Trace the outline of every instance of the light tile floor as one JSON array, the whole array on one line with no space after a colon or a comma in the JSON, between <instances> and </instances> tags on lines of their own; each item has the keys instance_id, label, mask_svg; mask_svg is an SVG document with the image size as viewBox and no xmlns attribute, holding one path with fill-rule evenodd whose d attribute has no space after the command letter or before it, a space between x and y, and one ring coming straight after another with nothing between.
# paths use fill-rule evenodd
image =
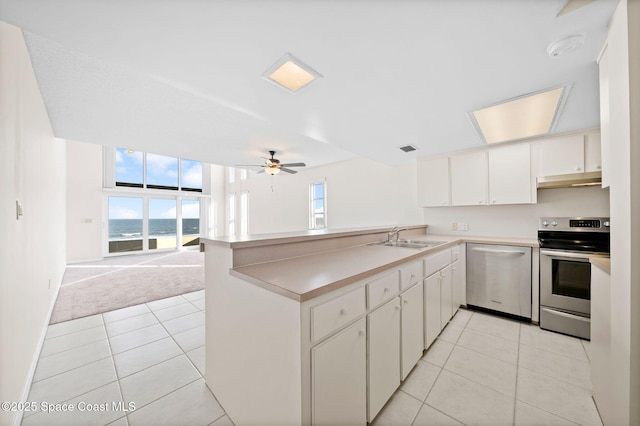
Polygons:
<instances>
[{"instance_id":1,"label":"light tile floor","mask_svg":"<svg viewBox=\"0 0 640 426\"><path fill-rule=\"evenodd\" d=\"M46 411L24 413L23 425L204 425L229 425L233 424L204 383L204 292L200 291L50 326L35 375L29 400L54 404L70 404L76 411ZM589 342L542 330L538 327L486 314L460 309L374 421L374 425L602 425L590 395ZM117 404L125 406L135 402L135 411L124 411Z\"/></svg>"},{"instance_id":2,"label":"light tile floor","mask_svg":"<svg viewBox=\"0 0 640 426\"><path fill-rule=\"evenodd\" d=\"M37 402L38 411L24 413L22 425L112 425L116 426L157 425L233 425L204 382L204 291L200 291L49 326L28 400ZM41 410L43 402L52 408L50 412ZM129 404L135 404L135 410L125 411ZM63 411L67 407L73 407L74 411Z\"/></svg>"},{"instance_id":3,"label":"light tile floor","mask_svg":"<svg viewBox=\"0 0 640 426\"><path fill-rule=\"evenodd\" d=\"M589 342L540 329L536 326L482 313L460 309L374 421L374 425L544 425L602 425L591 396L589 353Z\"/></svg>"}]
</instances>

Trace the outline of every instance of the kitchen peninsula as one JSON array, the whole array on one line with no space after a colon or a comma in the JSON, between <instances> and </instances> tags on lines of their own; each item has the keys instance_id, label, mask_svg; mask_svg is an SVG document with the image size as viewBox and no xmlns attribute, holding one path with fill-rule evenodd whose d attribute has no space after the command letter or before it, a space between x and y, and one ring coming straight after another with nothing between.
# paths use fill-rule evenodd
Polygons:
<instances>
[{"instance_id":1,"label":"kitchen peninsula","mask_svg":"<svg viewBox=\"0 0 640 426\"><path fill-rule=\"evenodd\" d=\"M236 424L278 424L287 425L336 423L365 424L372 420L460 305L465 305L464 241L474 241L537 247L537 240L484 238L463 240L456 236L427 235L427 225L404 226L399 238L433 242L424 248L392 247L376 244L387 240L390 227L331 231L327 230L238 238L202 239L205 253L206 335L206 382ZM430 287L424 280L428 276L434 278Z\"/></svg>"}]
</instances>

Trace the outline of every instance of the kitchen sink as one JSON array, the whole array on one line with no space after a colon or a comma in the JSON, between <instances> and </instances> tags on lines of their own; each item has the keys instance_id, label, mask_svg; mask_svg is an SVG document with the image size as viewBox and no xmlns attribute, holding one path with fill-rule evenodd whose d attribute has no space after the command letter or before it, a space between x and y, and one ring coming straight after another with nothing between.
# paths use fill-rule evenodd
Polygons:
<instances>
[{"instance_id":1,"label":"kitchen sink","mask_svg":"<svg viewBox=\"0 0 640 426\"><path fill-rule=\"evenodd\" d=\"M400 239L396 241L386 241L368 244L370 245L374 245L396 247L413 248L420 249L434 247L445 243L446 242L437 241L415 240Z\"/></svg>"}]
</instances>

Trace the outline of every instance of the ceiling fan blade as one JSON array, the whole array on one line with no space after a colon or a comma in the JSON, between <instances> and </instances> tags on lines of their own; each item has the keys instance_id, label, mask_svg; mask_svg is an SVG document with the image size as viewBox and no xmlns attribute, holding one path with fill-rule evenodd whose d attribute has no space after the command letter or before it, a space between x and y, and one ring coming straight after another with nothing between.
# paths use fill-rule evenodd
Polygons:
<instances>
[{"instance_id":1,"label":"ceiling fan blade","mask_svg":"<svg viewBox=\"0 0 640 426\"><path fill-rule=\"evenodd\" d=\"M289 163L285 164L282 164L283 167L304 167L307 165L304 163Z\"/></svg>"},{"instance_id":2,"label":"ceiling fan blade","mask_svg":"<svg viewBox=\"0 0 640 426\"><path fill-rule=\"evenodd\" d=\"M264 167L264 165L234 165L236 166L232 166L235 167Z\"/></svg>"},{"instance_id":3,"label":"ceiling fan blade","mask_svg":"<svg viewBox=\"0 0 640 426\"><path fill-rule=\"evenodd\" d=\"M291 174L293 174L297 173L297 171L289 169L282 167L284 168L280 168L281 171Z\"/></svg>"},{"instance_id":4,"label":"ceiling fan blade","mask_svg":"<svg viewBox=\"0 0 640 426\"><path fill-rule=\"evenodd\" d=\"M257 170L256 174L265 173L265 169L263 169L258 171Z\"/></svg>"}]
</instances>

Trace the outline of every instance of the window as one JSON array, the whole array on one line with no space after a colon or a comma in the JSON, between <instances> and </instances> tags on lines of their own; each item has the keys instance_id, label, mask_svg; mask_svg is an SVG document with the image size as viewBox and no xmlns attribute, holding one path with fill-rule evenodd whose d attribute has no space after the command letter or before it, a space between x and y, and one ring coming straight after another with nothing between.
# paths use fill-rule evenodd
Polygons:
<instances>
[{"instance_id":1,"label":"window","mask_svg":"<svg viewBox=\"0 0 640 426\"><path fill-rule=\"evenodd\" d=\"M240 206L239 210L240 214L240 235L248 235L248 192L241 192L240 195Z\"/></svg>"},{"instance_id":2,"label":"window","mask_svg":"<svg viewBox=\"0 0 640 426\"><path fill-rule=\"evenodd\" d=\"M125 187L202 192L203 188L203 164L197 161L178 158L120 148L115 149L115 180L116 186Z\"/></svg>"},{"instance_id":3,"label":"window","mask_svg":"<svg viewBox=\"0 0 640 426\"><path fill-rule=\"evenodd\" d=\"M228 234L232 236L241 235L248 235L249 231L248 216L249 193L245 191L238 193L232 193L229 195L228 218Z\"/></svg>"},{"instance_id":4,"label":"window","mask_svg":"<svg viewBox=\"0 0 640 426\"><path fill-rule=\"evenodd\" d=\"M200 236L200 199L184 199L179 196L161 198L145 195L140 197L108 196L109 223L108 230L108 253L113 254L126 252L159 250L198 245Z\"/></svg>"},{"instance_id":5,"label":"window","mask_svg":"<svg viewBox=\"0 0 640 426\"><path fill-rule=\"evenodd\" d=\"M199 244L200 226L200 200L195 200L186 199L182 201L182 246L196 246Z\"/></svg>"},{"instance_id":6,"label":"window","mask_svg":"<svg viewBox=\"0 0 640 426\"><path fill-rule=\"evenodd\" d=\"M116 186L135 187L143 188L144 179L144 156L142 152L124 149L122 148L117 148L115 157L116 167Z\"/></svg>"},{"instance_id":7,"label":"window","mask_svg":"<svg viewBox=\"0 0 640 426\"><path fill-rule=\"evenodd\" d=\"M146 156L146 178L147 188L158 189L165 189L178 190L178 159L173 157L169 157L148 153Z\"/></svg>"},{"instance_id":8,"label":"window","mask_svg":"<svg viewBox=\"0 0 640 426\"><path fill-rule=\"evenodd\" d=\"M143 198L125 197L109 197L108 206L108 216L109 220L108 233L108 253L139 251L143 250Z\"/></svg>"},{"instance_id":9,"label":"window","mask_svg":"<svg viewBox=\"0 0 640 426\"><path fill-rule=\"evenodd\" d=\"M175 249L177 244L177 222L176 199L148 199L149 250L160 249L166 249L171 248Z\"/></svg>"},{"instance_id":10,"label":"window","mask_svg":"<svg viewBox=\"0 0 640 426\"><path fill-rule=\"evenodd\" d=\"M202 164L203 163L191 160L181 159L180 162L181 180L180 178L181 185L181 189L185 191L193 191L202 192Z\"/></svg>"},{"instance_id":11,"label":"window","mask_svg":"<svg viewBox=\"0 0 640 426\"><path fill-rule=\"evenodd\" d=\"M233 193L229 195L228 216L228 234L232 236L236 234L235 218L236 214L236 195L237 194Z\"/></svg>"},{"instance_id":12,"label":"window","mask_svg":"<svg viewBox=\"0 0 640 426\"><path fill-rule=\"evenodd\" d=\"M326 215L326 182L323 181L310 184L310 223L309 225L310 229L319 229L326 228L327 224Z\"/></svg>"}]
</instances>

